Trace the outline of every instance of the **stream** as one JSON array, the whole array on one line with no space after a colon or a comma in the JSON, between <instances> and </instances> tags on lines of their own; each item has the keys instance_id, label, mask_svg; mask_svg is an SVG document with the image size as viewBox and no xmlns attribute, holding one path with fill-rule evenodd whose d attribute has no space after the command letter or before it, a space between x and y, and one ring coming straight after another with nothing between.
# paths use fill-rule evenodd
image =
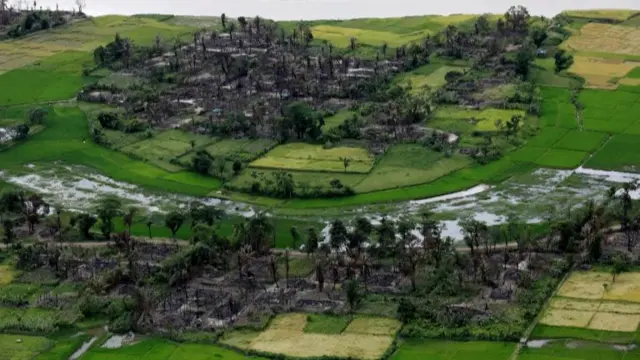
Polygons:
<instances>
[{"instance_id":1,"label":"stream","mask_svg":"<svg viewBox=\"0 0 640 360\"><path fill-rule=\"evenodd\" d=\"M432 198L397 203L381 209L379 205L369 205L343 211L345 221L361 216L368 217L375 225L384 217L395 220L407 216L414 216L429 210L444 226L443 235L459 240L462 236L459 220L473 218L493 225L504 223L510 214L516 214L520 220L530 223L539 223L552 216L560 216L571 207L579 206L589 199L601 199L612 185L640 180L640 174L598 170L580 167L574 170L562 170L540 169L513 178L493 187L481 184L466 190ZM80 166L45 166L28 165L18 171L0 170L0 179L7 182L41 194L49 204L61 204L65 210L77 212L91 211L101 198L108 195L120 198L125 205L145 209L148 215L165 213L175 208L186 208L191 202L198 201L221 208L228 214L250 217L260 210L258 206L210 197L198 198L184 195L151 193L135 185L117 181ZM327 223L334 217L318 215L315 220ZM632 198L640 200L640 190L631 193ZM322 233L326 235L329 231L326 226Z\"/></svg>"}]
</instances>

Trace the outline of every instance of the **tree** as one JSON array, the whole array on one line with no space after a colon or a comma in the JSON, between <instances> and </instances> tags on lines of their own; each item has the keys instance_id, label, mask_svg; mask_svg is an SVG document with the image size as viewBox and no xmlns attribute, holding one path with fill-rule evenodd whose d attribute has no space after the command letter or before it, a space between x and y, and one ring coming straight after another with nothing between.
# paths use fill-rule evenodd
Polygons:
<instances>
[{"instance_id":1,"label":"tree","mask_svg":"<svg viewBox=\"0 0 640 360\"><path fill-rule=\"evenodd\" d=\"M146 222L146 225L148 229L148 233L149 239L152 239L152 229L153 223L154 223L152 218L150 217L149 217Z\"/></svg>"},{"instance_id":2,"label":"tree","mask_svg":"<svg viewBox=\"0 0 640 360\"><path fill-rule=\"evenodd\" d=\"M345 289L345 293L349 307L350 312L352 313L356 310L363 298L363 294L360 288L360 283L357 279L352 279L347 282Z\"/></svg>"},{"instance_id":3,"label":"tree","mask_svg":"<svg viewBox=\"0 0 640 360\"><path fill-rule=\"evenodd\" d=\"M233 163L232 170L234 174L235 175L237 176L239 174L242 169L242 162L238 161L240 160L235 160Z\"/></svg>"},{"instance_id":4,"label":"tree","mask_svg":"<svg viewBox=\"0 0 640 360\"><path fill-rule=\"evenodd\" d=\"M292 248L295 249L296 249L301 237L299 232L296 226L292 226L290 230L290 232L292 240Z\"/></svg>"},{"instance_id":5,"label":"tree","mask_svg":"<svg viewBox=\"0 0 640 360\"><path fill-rule=\"evenodd\" d=\"M523 6L519 5L520 6L511 6L505 14L504 16L505 22L506 27L515 32L522 33L526 33L528 26L530 17L531 17L527 9Z\"/></svg>"},{"instance_id":6,"label":"tree","mask_svg":"<svg viewBox=\"0 0 640 360\"><path fill-rule=\"evenodd\" d=\"M612 258L612 266L611 270L612 278L612 283L616 283L616 277L621 273L628 271L630 267L630 261L628 257L623 254L618 254Z\"/></svg>"},{"instance_id":7,"label":"tree","mask_svg":"<svg viewBox=\"0 0 640 360\"><path fill-rule=\"evenodd\" d=\"M548 37L547 33L545 29L541 27L535 27L531 32L531 38L533 42L536 46L536 48L540 48L544 42Z\"/></svg>"},{"instance_id":8,"label":"tree","mask_svg":"<svg viewBox=\"0 0 640 360\"><path fill-rule=\"evenodd\" d=\"M207 152L202 150L198 151L192 161L192 167L196 172L204 175L208 174L212 166L213 162Z\"/></svg>"},{"instance_id":9,"label":"tree","mask_svg":"<svg viewBox=\"0 0 640 360\"><path fill-rule=\"evenodd\" d=\"M123 216L123 222L124 224L127 228L129 236L131 236L131 228L136 215L138 213L138 209L134 207L128 207Z\"/></svg>"},{"instance_id":10,"label":"tree","mask_svg":"<svg viewBox=\"0 0 640 360\"><path fill-rule=\"evenodd\" d=\"M185 221L185 217L183 213L179 211L175 210L167 214L165 218L165 224L170 231L172 235L172 239L176 242L176 234L179 230Z\"/></svg>"},{"instance_id":11,"label":"tree","mask_svg":"<svg viewBox=\"0 0 640 360\"><path fill-rule=\"evenodd\" d=\"M319 243L319 237L315 228L311 227L307 229L307 240L305 246L305 250L308 255L312 254L313 253L318 249Z\"/></svg>"},{"instance_id":12,"label":"tree","mask_svg":"<svg viewBox=\"0 0 640 360\"><path fill-rule=\"evenodd\" d=\"M13 242L15 238L14 229L15 225L13 220L9 218L6 218L2 220L3 233L4 233L3 238L3 242L8 245L9 244L13 243Z\"/></svg>"},{"instance_id":13,"label":"tree","mask_svg":"<svg viewBox=\"0 0 640 360\"><path fill-rule=\"evenodd\" d=\"M121 215L122 211L122 202L118 198L112 197L106 197L101 200L98 205L96 210L96 214L100 222L100 229L103 235L106 240L110 240L114 227L113 219Z\"/></svg>"},{"instance_id":14,"label":"tree","mask_svg":"<svg viewBox=\"0 0 640 360\"><path fill-rule=\"evenodd\" d=\"M208 226L213 226L216 222L224 217L224 211L215 207L216 206L205 205L199 202L194 202L190 204L189 212L192 222L191 226L192 228L199 224L205 224Z\"/></svg>"},{"instance_id":15,"label":"tree","mask_svg":"<svg viewBox=\"0 0 640 360\"><path fill-rule=\"evenodd\" d=\"M384 43L381 46L381 52L384 58L385 57L386 57L388 49L388 44L386 42L382 42Z\"/></svg>"},{"instance_id":16,"label":"tree","mask_svg":"<svg viewBox=\"0 0 640 360\"><path fill-rule=\"evenodd\" d=\"M97 223L98 219L90 214L81 213L71 219L71 225L77 227L83 239L87 240L92 238L90 231L95 224Z\"/></svg>"},{"instance_id":17,"label":"tree","mask_svg":"<svg viewBox=\"0 0 640 360\"><path fill-rule=\"evenodd\" d=\"M350 49L354 52L357 47L357 39L355 37L351 37L350 40Z\"/></svg>"},{"instance_id":18,"label":"tree","mask_svg":"<svg viewBox=\"0 0 640 360\"><path fill-rule=\"evenodd\" d=\"M230 22L227 27L227 30L231 40L232 38L233 40L233 33L235 32L236 28L236 24L234 22Z\"/></svg>"},{"instance_id":19,"label":"tree","mask_svg":"<svg viewBox=\"0 0 640 360\"><path fill-rule=\"evenodd\" d=\"M338 252L342 247L346 245L348 233L346 228L344 224L340 219L335 219L332 223L329 235L330 235L330 242L331 248Z\"/></svg>"},{"instance_id":20,"label":"tree","mask_svg":"<svg viewBox=\"0 0 640 360\"><path fill-rule=\"evenodd\" d=\"M554 56L555 64L555 72L558 73L571 67L574 61L573 56L573 55L567 53L564 49L559 49Z\"/></svg>"},{"instance_id":21,"label":"tree","mask_svg":"<svg viewBox=\"0 0 640 360\"><path fill-rule=\"evenodd\" d=\"M87 8L86 7L86 0L75 0L76 8L77 6L78 12L79 14L83 14L83 9Z\"/></svg>"},{"instance_id":22,"label":"tree","mask_svg":"<svg viewBox=\"0 0 640 360\"><path fill-rule=\"evenodd\" d=\"M352 160L346 157L342 157L344 158L340 158L340 159L343 163L345 173L347 172L347 168L348 168Z\"/></svg>"},{"instance_id":23,"label":"tree","mask_svg":"<svg viewBox=\"0 0 640 360\"><path fill-rule=\"evenodd\" d=\"M515 68L516 74L520 75L523 79L527 79L530 72L530 67L531 63L534 59L534 54L531 48L527 45L523 45L516 55L515 63L516 69Z\"/></svg>"},{"instance_id":24,"label":"tree","mask_svg":"<svg viewBox=\"0 0 640 360\"><path fill-rule=\"evenodd\" d=\"M227 20L226 15L227 14L223 13L221 15L221 22L223 29L226 29L226 23L227 25L226 20Z\"/></svg>"}]
</instances>

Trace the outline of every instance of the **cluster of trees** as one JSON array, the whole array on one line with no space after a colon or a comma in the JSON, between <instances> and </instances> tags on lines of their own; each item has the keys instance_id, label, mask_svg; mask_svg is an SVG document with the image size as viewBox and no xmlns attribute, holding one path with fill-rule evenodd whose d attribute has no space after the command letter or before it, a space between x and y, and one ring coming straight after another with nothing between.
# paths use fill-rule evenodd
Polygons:
<instances>
[{"instance_id":1,"label":"cluster of trees","mask_svg":"<svg viewBox=\"0 0 640 360\"><path fill-rule=\"evenodd\" d=\"M313 185L305 181L295 181L290 173L284 171L272 172L268 176L261 172L254 172L251 173L252 180L246 184L234 184L228 183L224 186L231 190L245 192L256 195L260 195L286 199L295 198L330 198L355 195L355 191L350 187L344 184L338 179L331 179L326 186L318 185ZM345 172L349 165L350 160L344 157Z\"/></svg>"}]
</instances>

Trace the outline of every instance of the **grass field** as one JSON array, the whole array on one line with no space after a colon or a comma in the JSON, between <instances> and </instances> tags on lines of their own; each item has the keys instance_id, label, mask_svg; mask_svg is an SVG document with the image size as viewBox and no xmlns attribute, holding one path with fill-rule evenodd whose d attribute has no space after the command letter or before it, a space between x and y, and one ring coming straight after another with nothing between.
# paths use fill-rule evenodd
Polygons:
<instances>
[{"instance_id":1,"label":"grass field","mask_svg":"<svg viewBox=\"0 0 640 360\"><path fill-rule=\"evenodd\" d=\"M239 160L243 162L248 162L253 160L265 153L277 144L275 141L263 139L254 140L248 139L225 139L209 145L206 149L210 156L217 158L222 158L230 161Z\"/></svg>"},{"instance_id":2,"label":"grass field","mask_svg":"<svg viewBox=\"0 0 640 360\"><path fill-rule=\"evenodd\" d=\"M270 151L264 156L250 164L251 167L258 168L297 170L334 172L366 173L370 171L373 165L373 158L366 149L354 147L344 147L340 146L328 149L325 149L321 146L302 143L291 143L289 144L281 145ZM350 159L350 163L347 169L345 170L342 158Z\"/></svg>"},{"instance_id":3,"label":"grass field","mask_svg":"<svg viewBox=\"0 0 640 360\"><path fill-rule=\"evenodd\" d=\"M324 119L324 125L322 128L323 131L327 131L340 125L345 121L353 116L355 112L347 110L342 110L332 116L328 117Z\"/></svg>"},{"instance_id":4,"label":"grass field","mask_svg":"<svg viewBox=\"0 0 640 360\"><path fill-rule=\"evenodd\" d=\"M474 359L493 360L508 360L515 348L515 344L511 343L474 341L464 342L428 340L426 341L409 341L402 343L390 359L393 360L412 360L417 359L440 360L470 360Z\"/></svg>"},{"instance_id":5,"label":"grass field","mask_svg":"<svg viewBox=\"0 0 640 360\"><path fill-rule=\"evenodd\" d=\"M582 27L579 32L568 39L563 45L569 49L580 52L586 52L605 53L629 55L640 55L640 28L628 26L603 24L597 23L589 23Z\"/></svg>"},{"instance_id":6,"label":"grass field","mask_svg":"<svg viewBox=\"0 0 640 360\"><path fill-rule=\"evenodd\" d=\"M194 186L191 180L187 183L180 183L178 179L168 180L163 178L172 174L172 173L141 161L135 160L124 154L103 148L93 143L88 137L88 126L84 113L75 107L55 107L50 113L45 122L46 129L35 135L28 141L20 144L0 153L0 162L5 167L19 166L27 163L46 162L60 160L73 164L83 165L94 168L113 179L143 186L150 189L195 195L205 195L220 188L220 182L212 178L203 178L198 186Z\"/></svg>"},{"instance_id":7,"label":"grass field","mask_svg":"<svg viewBox=\"0 0 640 360\"><path fill-rule=\"evenodd\" d=\"M95 347L85 354L82 358L84 360L187 360L214 360L218 359L233 360L249 359L260 360L263 358L245 356L243 354L212 345L186 344L181 344L159 339L151 339L118 349L107 349L99 347Z\"/></svg>"},{"instance_id":8,"label":"grass field","mask_svg":"<svg viewBox=\"0 0 640 360\"><path fill-rule=\"evenodd\" d=\"M573 17L589 19L606 19L620 21L625 21L639 12L638 10L614 9L596 9L592 10L568 10L563 13L567 15Z\"/></svg>"},{"instance_id":9,"label":"grass field","mask_svg":"<svg viewBox=\"0 0 640 360\"><path fill-rule=\"evenodd\" d=\"M588 156L588 152L581 151L557 149L550 149L536 160L536 164L537 164L543 167L558 168L572 169L580 166L583 160Z\"/></svg>"},{"instance_id":10,"label":"grass field","mask_svg":"<svg viewBox=\"0 0 640 360\"><path fill-rule=\"evenodd\" d=\"M367 177L357 184L354 189L359 193L364 193L368 192L431 182L454 171L470 165L473 161L465 156L457 154L449 158L445 157L442 153L438 153L418 144L401 144L393 147L382 157Z\"/></svg>"},{"instance_id":11,"label":"grass field","mask_svg":"<svg viewBox=\"0 0 640 360\"><path fill-rule=\"evenodd\" d=\"M200 148L216 140L206 136L197 135L176 130L170 130L158 134L151 138L122 147L121 151L149 161L153 164L166 170L174 172L180 170L180 168L170 163L170 160L180 157L190 151L195 147Z\"/></svg>"},{"instance_id":12,"label":"grass field","mask_svg":"<svg viewBox=\"0 0 640 360\"><path fill-rule=\"evenodd\" d=\"M104 16L82 21L66 26L44 32L39 32L30 36L15 40L0 42L0 85L0 105L17 104L71 99L84 84L97 81L97 78L81 76L84 64L92 63L92 52L95 48L112 40L116 33L140 43L151 43L157 35L168 41L189 31L191 27L179 26L160 22L155 20L122 16Z\"/></svg>"},{"instance_id":13,"label":"grass field","mask_svg":"<svg viewBox=\"0 0 640 360\"><path fill-rule=\"evenodd\" d=\"M436 110L434 116L434 120L427 124L446 131L471 133L473 131L494 131L498 130L497 125L497 120L504 124L514 116L525 116L525 112L520 110L506 110L502 109L486 108L482 110L467 109L456 107L443 107Z\"/></svg>"},{"instance_id":14,"label":"grass field","mask_svg":"<svg viewBox=\"0 0 640 360\"><path fill-rule=\"evenodd\" d=\"M334 334L340 334L347 326L351 320L351 317L341 316L336 316L316 314L307 314L307 320L306 324L304 328L304 332L311 333Z\"/></svg>"},{"instance_id":15,"label":"grass field","mask_svg":"<svg viewBox=\"0 0 640 360\"><path fill-rule=\"evenodd\" d=\"M418 93L426 87L433 89L440 87L446 83L445 77L447 73L453 71L464 72L466 68L457 66L444 65L438 63L428 64L409 72L400 74L394 79L394 82L402 86L406 86L411 85L411 93Z\"/></svg>"},{"instance_id":16,"label":"grass field","mask_svg":"<svg viewBox=\"0 0 640 360\"><path fill-rule=\"evenodd\" d=\"M342 184L352 187L356 186L366 178L367 174L331 172L292 171L286 171L291 174L295 183L306 183L313 187L318 186L324 188L329 188L331 180L336 179L340 180ZM255 180L253 176L255 172L256 178L263 176L273 179L273 174L277 173L281 170L270 170L251 168L246 168L237 176L230 181L234 184L246 186L250 186Z\"/></svg>"},{"instance_id":17,"label":"grass field","mask_svg":"<svg viewBox=\"0 0 640 360\"><path fill-rule=\"evenodd\" d=\"M581 92L580 99L584 106L583 116L585 129L613 133L622 133L634 123L639 121L638 114L640 110L640 94L623 91L586 90Z\"/></svg>"},{"instance_id":18,"label":"grass field","mask_svg":"<svg viewBox=\"0 0 640 360\"><path fill-rule=\"evenodd\" d=\"M50 348L53 344L53 342L43 337L31 336L16 335L0 334L0 354L2 354L2 359L9 360L32 360L39 354Z\"/></svg>"},{"instance_id":19,"label":"grass field","mask_svg":"<svg viewBox=\"0 0 640 360\"><path fill-rule=\"evenodd\" d=\"M311 21L312 31L315 39L326 40L331 42L336 46L343 48L349 46L349 40L352 36L357 38L358 43L373 46L379 46L386 42L391 48L423 39L426 35L433 34L451 24L463 25L465 23L471 23L478 15L457 14L448 16L439 16L435 15L377 19L371 18L353 19L340 21L330 20ZM295 26L295 22L282 22L281 26L288 29Z\"/></svg>"},{"instance_id":20,"label":"grass field","mask_svg":"<svg viewBox=\"0 0 640 360\"><path fill-rule=\"evenodd\" d=\"M557 340L538 348L524 348L517 359L523 360L624 360L635 360L640 359L640 353L637 349L625 350L621 348L616 348L606 344L591 342L581 342L570 340Z\"/></svg>"}]
</instances>

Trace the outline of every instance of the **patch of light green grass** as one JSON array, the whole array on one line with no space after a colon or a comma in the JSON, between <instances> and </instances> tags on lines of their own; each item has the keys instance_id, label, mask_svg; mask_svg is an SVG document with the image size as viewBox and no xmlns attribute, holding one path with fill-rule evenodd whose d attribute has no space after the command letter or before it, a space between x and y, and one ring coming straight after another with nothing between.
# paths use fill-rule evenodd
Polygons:
<instances>
[{"instance_id":1,"label":"patch of light green grass","mask_svg":"<svg viewBox=\"0 0 640 360\"><path fill-rule=\"evenodd\" d=\"M360 182L354 189L359 193L363 193L393 188L427 183L470 165L472 161L466 156L456 154L450 157L446 157L441 153L436 152L417 144L403 144L391 147L365 179Z\"/></svg>"},{"instance_id":2,"label":"patch of light green grass","mask_svg":"<svg viewBox=\"0 0 640 360\"><path fill-rule=\"evenodd\" d=\"M403 342L394 354L390 359L393 360L409 360L418 359L441 360L470 360L475 359L498 360L507 360L515 348L515 343L473 341L465 342L430 340L416 341Z\"/></svg>"},{"instance_id":3,"label":"patch of light green grass","mask_svg":"<svg viewBox=\"0 0 640 360\"><path fill-rule=\"evenodd\" d=\"M581 165L583 160L588 156L588 153L584 151L567 150L557 149L550 149L536 160L536 164L537 164L543 167L558 168L571 169L576 168Z\"/></svg>"},{"instance_id":4,"label":"patch of light green grass","mask_svg":"<svg viewBox=\"0 0 640 360\"><path fill-rule=\"evenodd\" d=\"M553 146L554 148L583 151L593 151L598 149L608 137L605 133L585 131L571 130L557 142Z\"/></svg>"},{"instance_id":5,"label":"patch of light green grass","mask_svg":"<svg viewBox=\"0 0 640 360\"><path fill-rule=\"evenodd\" d=\"M318 314L308 314L307 317L307 322L303 332L315 333L330 334L340 334L347 326L351 320L351 318L347 316L338 316Z\"/></svg>"},{"instance_id":6,"label":"patch of light green grass","mask_svg":"<svg viewBox=\"0 0 640 360\"><path fill-rule=\"evenodd\" d=\"M50 348L53 344L53 342L43 337L18 335L0 334L0 352L2 359L11 360L32 360L39 354Z\"/></svg>"}]
</instances>

